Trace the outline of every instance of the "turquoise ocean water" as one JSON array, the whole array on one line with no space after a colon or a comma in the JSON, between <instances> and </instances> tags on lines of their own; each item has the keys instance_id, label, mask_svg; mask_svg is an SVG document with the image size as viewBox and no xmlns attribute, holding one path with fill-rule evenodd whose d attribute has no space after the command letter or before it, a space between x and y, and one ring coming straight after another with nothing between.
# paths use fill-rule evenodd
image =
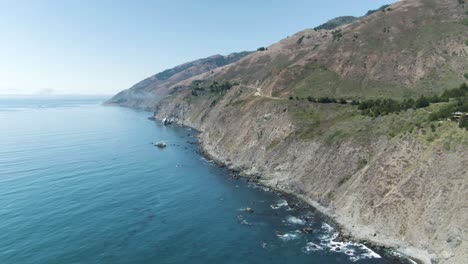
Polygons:
<instances>
[{"instance_id":1,"label":"turquoise ocean water","mask_svg":"<svg viewBox=\"0 0 468 264\"><path fill-rule=\"evenodd\" d=\"M375 252L362 245L333 242L336 232L334 225L312 209L296 205L297 201L274 193L265 188L231 177L229 172L202 158L197 151L195 131L182 127L164 127L147 119L149 113L114 107L102 107L100 98L68 99L0 99L0 264L17 264L128 263L136 264L169 263L404 263L381 252ZM162 140L168 142L168 148L158 150L151 143ZM253 207L254 213L243 212L244 207ZM302 230L310 226L313 231L309 235Z\"/></svg>"}]
</instances>

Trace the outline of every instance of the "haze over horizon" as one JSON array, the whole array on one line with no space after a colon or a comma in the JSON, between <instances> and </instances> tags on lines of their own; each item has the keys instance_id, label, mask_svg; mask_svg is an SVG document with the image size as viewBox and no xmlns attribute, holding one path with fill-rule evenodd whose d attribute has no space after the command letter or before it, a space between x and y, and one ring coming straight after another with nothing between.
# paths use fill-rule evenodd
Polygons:
<instances>
[{"instance_id":1,"label":"haze over horizon","mask_svg":"<svg viewBox=\"0 0 468 264\"><path fill-rule=\"evenodd\" d=\"M210 0L199 3L184 1L139 1L135 3L131 1L20 1L0 3L0 53L0 95L30 95L97 94L110 95L127 88L150 75L186 62L216 54L224 55L234 52L256 49L261 46L267 46L301 30L319 25L334 17L346 15L360 16L371 10L396 1L388 0L362 0L351 2L340 0L334 0L325 2L298 0L286 2L282 1L239 1L226 3Z\"/></svg>"}]
</instances>

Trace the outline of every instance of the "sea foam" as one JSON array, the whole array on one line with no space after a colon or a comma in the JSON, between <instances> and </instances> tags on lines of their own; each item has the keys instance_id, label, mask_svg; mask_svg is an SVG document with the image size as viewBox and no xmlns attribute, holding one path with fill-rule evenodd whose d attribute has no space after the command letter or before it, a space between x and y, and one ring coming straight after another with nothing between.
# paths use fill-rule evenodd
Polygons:
<instances>
[{"instance_id":1,"label":"sea foam","mask_svg":"<svg viewBox=\"0 0 468 264\"><path fill-rule=\"evenodd\" d=\"M292 216L288 216L286 220L286 222L291 224L298 225L304 225L305 223L305 221L297 217Z\"/></svg>"},{"instance_id":2,"label":"sea foam","mask_svg":"<svg viewBox=\"0 0 468 264\"><path fill-rule=\"evenodd\" d=\"M287 201L285 200L282 200L278 201L278 203L274 205L270 205L271 208L275 210L285 207L287 207L289 205Z\"/></svg>"}]
</instances>

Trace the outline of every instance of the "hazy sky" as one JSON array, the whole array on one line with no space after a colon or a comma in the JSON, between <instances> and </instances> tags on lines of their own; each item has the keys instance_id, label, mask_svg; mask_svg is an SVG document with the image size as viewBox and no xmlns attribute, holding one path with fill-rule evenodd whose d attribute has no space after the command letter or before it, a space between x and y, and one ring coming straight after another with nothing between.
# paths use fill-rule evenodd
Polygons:
<instances>
[{"instance_id":1,"label":"hazy sky","mask_svg":"<svg viewBox=\"0 0 468 264\"><path fill-rule=\"evenodd\" d=\"M70 94L113 94L155 73L188 61L216 54L226 54L236 51L250 50L269 45L300 30L316 26L333 17L344 15L363 15L367 10L377 8L394 0L237 0L155 0L151 1L95 0L44 0L40 1L0 0L0 94L35 94L39 93Z\"/></svg>"}]
</instances>

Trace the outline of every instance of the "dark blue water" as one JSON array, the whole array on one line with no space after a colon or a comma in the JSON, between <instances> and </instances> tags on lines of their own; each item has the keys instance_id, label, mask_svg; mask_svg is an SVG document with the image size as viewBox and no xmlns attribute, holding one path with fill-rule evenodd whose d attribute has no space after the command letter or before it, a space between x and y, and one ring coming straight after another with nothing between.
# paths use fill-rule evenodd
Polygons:
<instances>
[{"instance_id":1,"label":"dark blue water","mask_svg":"<svg viewBox=\"0 0 468 264\"><path fill-rule=\"evenodd\" d=\"M0 264L128 263L137 264L162 263L392 263L388 258L383 258L361 245L349 243L335 243L336 229L312 209L292 206L295 202L263 188L230 177L228 172L203 159L197 152L197 146L193 144L195 132L183 127L164 127L147 119L150 114L122 108L100 106L100 99L71 100L0 99ZM163 140L169 143L167 149L157 149L150 143ZM313 228L312 235L301 231L308 226ZM244 207L253 207L254 213L243 212Z\"/></svg>"}]
</instances>

